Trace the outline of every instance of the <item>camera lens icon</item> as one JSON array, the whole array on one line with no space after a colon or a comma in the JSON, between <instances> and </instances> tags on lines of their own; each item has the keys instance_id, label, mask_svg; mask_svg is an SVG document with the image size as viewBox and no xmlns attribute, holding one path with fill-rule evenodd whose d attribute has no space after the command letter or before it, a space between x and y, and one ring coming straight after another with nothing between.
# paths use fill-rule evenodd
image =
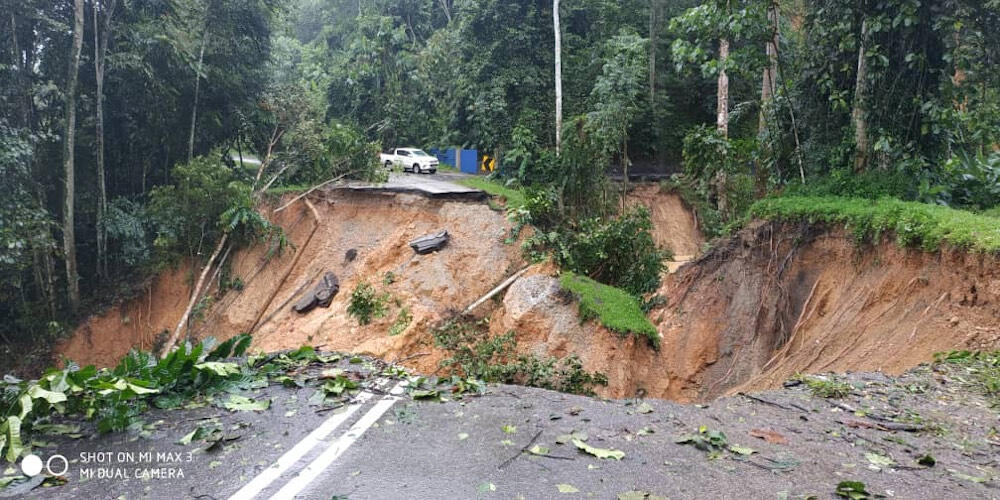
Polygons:
<instances>
[{"instance_id":1,"label":"camera lens icon","mask_svg":"<svg viewBox=\"0 0 1000 500\"><path fill-rule=\"evenodd\" d=\"M68 460L62 455L57 454L49 457L47 461L43 463L42 459L38 455L30 454L22 458L21 467L23 474L29 477L33 477L41 473L44 467L50 476L61 476L68 472L69 466ZM57 466L61 465L61 470L57 472L53 470L53 465Z\"/></svg>"},{"instance_id":2,"label":"camera lens icon","mask_svg":"<svg viewBox=\"0 0 1000 500\"><path fill-rule=\"evenodd\" d=\"M41 473L43 467L43 463L40 457L33 454L29 454L22 459L21 468L23 474L29 477L33 477Z\"/></svg>"}]
</instances>

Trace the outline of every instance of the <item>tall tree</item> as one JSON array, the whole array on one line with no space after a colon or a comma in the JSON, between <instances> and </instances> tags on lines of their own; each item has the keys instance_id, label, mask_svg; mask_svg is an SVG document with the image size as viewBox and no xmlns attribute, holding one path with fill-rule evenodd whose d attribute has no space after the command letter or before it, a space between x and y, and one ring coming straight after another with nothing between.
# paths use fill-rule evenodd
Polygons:
<instances>
[{"instance_id":1,"label":"tall tree","mask_svg":"<svg viewBox=\"0 0 1000 500\"><path fill-rule=\"evenodd\" d=\"M717 81L717 90L716 125L718 130L723 137L728 137L729 115L728 105L729 95L729 80L726 66L729 58L730 44L729 38L724 34L719 40L718 58L719 64L719 71ZM727 0L725 10L728 18L731 3Z\"/></svg>"},{"instance_id":2,"label":"tall tree","mask_svg":"<svg viewBox=\"0 0 1000 500\"><path fill-rule=\"evenodd\" d=\"M555 94L556 98L555 107L555 115L556 135L555 140L557 157L561 151L562 127L562 79L561 56L561 33L559 9L559 0L553 0L553 24L555 44L554 52L555 68Z\"/></svg>"},{"instance_id":3,"label":"tall tree","mask_svg":"<svg viewBox=\"0 0 1000 500\"><path fill-rule=\"evenodd\" d=\"M194 142L196 130L200 89L204 66L204 58L206 47L209 41L208 18L208 9L206 9L201 31L202 35L196 71L196 76L192 108L190 130L188 144L188 161L192 161L194 150Z\"/></svg>"},{"instance_id":4,"label":"tall tree","mask_svg":"<svg viewBox=\"0 0 1000 500\"><path fill-rule=\"evenodd\" d=\"M76 97L79 65L82 49L84 22L84 0L74 0L74 18L73 37L68 66L67 84L65 94L65 122L62 154L65 185L63 211L63 242L67 281L67 295L71 310L74 314L78 311L80 299L74 229L74 217L75 173L74 158L76 107Z\"/></svg>"},{"instance_id":5,"label":"tall tree","mask_svg":"<svg viewBox=\"0 0 1000 500\"><path fill-rule=\"evenodd\" d=\"M111 22L116 6L116 0L106 0L103 4L103 8L98 7L103 3L95 0L92 11L93 15L94 49L95 53L94 62L96 89L96 101L95 105L96 119L96 150L98 194L97 213L97 264L96 268L98 276L107 277L107 233L104 227L104 215L107 208L107 196L105 166L105 150L104 143L105 139L104 122L104 85L105 67L108 45L108 40L111 34ZM103 23L99 22L100 14L103 9Z\"/></svg>"},{"instance_id":6,"label":"tall tree","mask_svg":"<svg viewBox=\"0 0 1000 500\"><path fill-rule=\"evenodd\" d=\"M661 0L650 0L649 17L649 90L650 106L651 111L655 105L656 81L656 65L660 7Z\"/></svg>"},{"instance_id":7,"label":"tall tree","mask_svg":"<svg viewBox=\"0 0 1000 500\"><path fill-rule=\"evenodd\" d=\"M765 43L765 51L768 62L763 71L761 93L761 110L758 131L762 135L767 125L767 114L772 106L778 70L778 48L780 31L777 0L773 0L768 7L768 22L770 29L770 36Z\"/></svg>"},{"instance_id":8,"label":"tall tree","mask_svg":"<svg viewBox=\"0 0 1000 500\"><path fill-rule=\"evenodd\" d=\"M866 18L862 21L858 56L855 89L853 104L852 119L855 135L855 149L854 168L856 172L866 169L868 162L868 118L867 101L868 64L866 51L869 44L869 26L868 19Z\"/></svg>"}]
</instances>

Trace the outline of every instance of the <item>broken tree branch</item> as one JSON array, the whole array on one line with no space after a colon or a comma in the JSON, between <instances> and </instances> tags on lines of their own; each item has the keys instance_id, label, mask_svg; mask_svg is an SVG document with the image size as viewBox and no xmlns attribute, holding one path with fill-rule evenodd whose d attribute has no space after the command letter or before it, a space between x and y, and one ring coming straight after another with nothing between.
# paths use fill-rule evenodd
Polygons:
<instances>
[{"instance_id":1,"label":"broken tree branch","mask_svg":"<svg viewBox=\"0 0 1000 500\"><path fill-rule=\"evenodd\" d=\"M510 277L502 283L482 297L463 310L463 314L467 314L473 311L477 307L488 300L508 287L529 269L529 267L525 267Z\"/></svg>"},{"instance_id":2,"label":"broken tree branch","mask_svg":"<svg viewBox=\"0 0 1000 500\"><path fill-rule=\"evenodd\" d=\"M353 172L347 172L316 185L273 211L274 214L282 211L299 200L307 196L316 190L345 178Z\"/></svg>"},{"instance_id":3,"label":"broken tree branch","mask_svg":"<svg viewBox=\"0 0 1000 500\"><path fill-rule=\"evenodd\" d=\"M314 226L305 242L298 250L291 264L286 272L263 307L249 330L252 334L260 324L261 318L270 306L277 294L284 285L291 273L297 265L302 255L310 243L321 224L318 212L311 202L305 199L305 203L314 219ZM273 314L267 319L270 320Z\"/></svg>"},{"instance_id":4,"label":"broken tree branch","mask_svg":"<svg viewBox=\"0 0 1000 500\"><path fill-rule=\"evenodd\" d=\"M194 307L197 302L200 292L215 261L221 253L228 239L229 233L224 233L209 260L204 267L197 282L185 311L178 323L174 331L163 347L160 354L161 358L166 357L177 343L181 331L187 322Z\"/></svg>"}]
</instances>

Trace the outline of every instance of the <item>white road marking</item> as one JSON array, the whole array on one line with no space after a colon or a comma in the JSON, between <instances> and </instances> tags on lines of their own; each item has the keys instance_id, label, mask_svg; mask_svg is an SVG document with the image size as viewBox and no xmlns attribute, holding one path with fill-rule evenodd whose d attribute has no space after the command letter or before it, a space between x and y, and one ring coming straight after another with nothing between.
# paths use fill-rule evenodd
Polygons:
<instances>
[{"instance_id":1,"label":"white road marking","mask_svg":"<svg viewBox=\"0 0 1000 500\"><path fill-rule=\"evenodd\" d=\"M363 416L343 435L336 440L324 451L274 495L270 500L291 500L311 483L341 455L396 402L400 399L397 395L402 394L408 382L404 381L396 385L389 394L377 403Z\"/></svg>"},{"instance_id":2,"label":"white road marking","mask_svg":"<svg viewBox=\"0 0 1000 500\"><path fill-rule=\"evenodd\" d=\"M343 412L333 415L305 437L275 462L230 497L229 500L248 500L256 496L302 458L306 454L333 432L339 426L346 421L365 403L375 395L371 392L363 391L355 398L353 403Z\"/></svg>"}]
</instances>

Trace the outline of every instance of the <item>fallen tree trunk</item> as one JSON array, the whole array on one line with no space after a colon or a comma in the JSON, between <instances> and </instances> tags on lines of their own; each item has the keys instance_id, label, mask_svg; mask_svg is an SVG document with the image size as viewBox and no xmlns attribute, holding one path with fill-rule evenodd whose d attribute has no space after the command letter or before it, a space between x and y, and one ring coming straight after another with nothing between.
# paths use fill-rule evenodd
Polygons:
<instances>
[{"instance_id":1,"label":"fallen tree trunk","mask_svg":"<svg viewBox=\"0 0 1000 500\"><path fill-rule=\"evenodd\" d=\"M161 350L160 357L162 358L167 356L176 344L181 332L189 317L198 299L200 292L215 261L219 256L228 240L228 232L221 237L221 238L209 260L203 269L197 282L185 311L172 334Z\"/></svg>"},{"instance_id":2,"label":"fallen tree trunk","mask_svg":"<svg viewBox=\"0 0 1000 500\"><path fill-rule=\"evenodd\" d=\"M488 300L508 287L529 269L529 267L525 267L513 275L498 286L476 301L463 310L463 314L467 314L473 311L477 307Z\"/></svg>"}]
</instances>

